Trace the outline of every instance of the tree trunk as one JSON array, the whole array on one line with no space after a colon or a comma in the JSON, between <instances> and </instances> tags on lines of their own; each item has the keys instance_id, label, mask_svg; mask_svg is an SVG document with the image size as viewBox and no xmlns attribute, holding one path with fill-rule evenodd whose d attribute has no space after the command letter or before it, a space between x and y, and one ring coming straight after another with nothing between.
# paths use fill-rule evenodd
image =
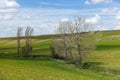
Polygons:
<instances>
[{"instance_id":1,"label":"tree trunk","mask_svg":"<svg viewBox=\"0 0 120 80\"><path fill-rule=\"evenodd\" d=\"M77 48L78 46L78 56L77 67L80 68L81 68L82 64L82 60L81 49L80 45L78 43Z\"/></svg>"},{"instance_id":2,"label":"tree trunk","mask_svg":"<svg viewBox=\"0 0 120 80\"><path fill-rule=\"evenodd\" d=\"M66 45L64 41L64 48L63 46L64 50L64 59L66 63L67 60L67 54Z\"/></svg>"},{"instance_id":3,"label":"tree trunk","mask_svg":"<svg viewBox=\"0 0 120 80\"><path fill-rule=\"evenodd\" d=\"M71 57L73 62L74 62L74 59L72 53L72 48L71 50L70 48L69 53Z\"/></svg>"},{"instance_id":4,"label":"tree trunk","mask_svg":"<svg viewBox=\"0 0 120 80\"><path fill-rule=\"evenodd\" d=\"M17 47L18 56L19 58L20 54L20 41L19 36L17 41L18 45L18 49Z\"/></svg>"}]
</instances>

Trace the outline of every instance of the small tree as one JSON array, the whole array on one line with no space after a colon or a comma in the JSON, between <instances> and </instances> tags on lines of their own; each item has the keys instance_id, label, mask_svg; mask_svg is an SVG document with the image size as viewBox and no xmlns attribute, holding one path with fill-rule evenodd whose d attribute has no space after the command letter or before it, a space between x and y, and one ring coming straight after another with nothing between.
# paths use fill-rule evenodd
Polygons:
<instances>
[{"instance_id":1,"label":"small tree","mask_svg":"<svg viewBox=\"0 0 120 80\"><path fill-rule=\"evenodd\" d=\"M18 44L17 51L19 57L20 55L21 48L20 41L22 33L22 27L18 27L17 36L17 46Z\"/></svg>"}]
</instances>

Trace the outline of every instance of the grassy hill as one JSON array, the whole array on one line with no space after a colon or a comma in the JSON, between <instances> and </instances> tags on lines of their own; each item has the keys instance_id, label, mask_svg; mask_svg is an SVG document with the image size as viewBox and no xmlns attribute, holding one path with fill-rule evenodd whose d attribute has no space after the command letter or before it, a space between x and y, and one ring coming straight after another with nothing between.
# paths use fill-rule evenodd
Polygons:
<instances>
[{"instance_id":1,"label":"grassy hill","mask_svg":"<svg viewBox=\"0 0 120 80\"><path fill-rule=\"evenodd\" d=\"M51 59L50 54L50 49L49 47L51 43L53 38L56 38L56 35L50 35L38 36L34 36L32 42L33 40L33 51L32 55L37 55L41 56L35 59L31 58L24 59L26 58L19 58L15 57L17 56L17 43L16 38L1 38L0 41L0 80L119 80L120 76L120 32L119 30L117 31L103 31L102 34L103 34L102 37L100 41L96 43L96 50L91 53L90 52L91 57L87 59L84 60L84 62L88 62L89 64L88 66L83 69L80 70L75 67L74 65L70 64L65 64L64 61L60 60L55 60ZM24 46L24 39L22 39L22 46Z\"/></svg>"}]
</instances>

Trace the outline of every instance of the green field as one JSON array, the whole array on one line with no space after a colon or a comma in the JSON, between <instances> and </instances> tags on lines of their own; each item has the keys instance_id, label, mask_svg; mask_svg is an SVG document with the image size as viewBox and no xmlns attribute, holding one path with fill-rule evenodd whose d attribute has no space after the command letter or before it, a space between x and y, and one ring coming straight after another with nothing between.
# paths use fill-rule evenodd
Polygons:
<instances>
[{"instance_id":1,"label":"green field","mask_svg":"<svg viewBox=\"0 0 120 80\"><path fill-rule=\"evenodd\" d=\"M103 34L99 42L96 43L96 50L89 54L91 56L83 61L89 63L86 67L82 69L78 69L72 64L66 64L64 61L60 60L56 60L51 58L50 55L50 45L52 41L53 38L57 38L56 37L55 35L37 36L33 37L33 51L32 55L38 55L38 57L34 58L18 58L16 52L17 54L17 43L16 38L1 38L0 41L0 80L120 80L120 31L105 31L101 33ZM24 46L24 40L22 40L22 46Z\"/></svg>"}]
</instances>

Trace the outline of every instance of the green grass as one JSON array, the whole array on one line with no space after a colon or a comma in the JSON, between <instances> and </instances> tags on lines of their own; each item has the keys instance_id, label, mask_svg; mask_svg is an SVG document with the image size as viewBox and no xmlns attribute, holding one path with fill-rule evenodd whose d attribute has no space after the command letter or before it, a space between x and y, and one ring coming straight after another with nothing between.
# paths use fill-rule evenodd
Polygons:
<instances>
[{"instance_id":1,"label":"green grass","mask_svg":"<svg viewBox=\"0 0 120 80\"><path fill-rule=\"evenodd\" d=\"M102 51L109 50L119 50L120 48L120 40L108 40L110 41L106 40L108 41L101 41L96 44L97 46L97 50L104 50Z\"/></svg>"},{"instance_id":2,"label":"green grass","mask_svg":"<svg viewBox=\"0 0 120 80\"><path fill-rule=\"evenodd\" d=\"M112 80L118 80L109 76L99 74L88 71L82 70L78 70L74 68L76 67L72 66L69 66L61 62L57 62L53 60L49 59L48 60L46 59L37 59L39 60L31 59L0 59L0 64L1 62L0 66L1 78L3 80L109 80L107 79Z\"/></svg>"},{"instance_id":3,"label":"green grass","mask_svg":"<svg viewBox=\"0 0 120 80\"><path fill-rule=\"evenodd\" d=\"M16 38L4 38L0 39L0 80L119 80L120 76L120 40L118 39L114 40L110 39L107 39L112 37L110 36L115 36L120 34L120 31L104 31L103 34L101 41L97 42L96 45L96 50L91 53L90 52L91 57L84 60L84 62L88 62L89 63L88 66L83 69L80 69L80 70L75 67L75 65L69 64L65 64L64 61L59 60L55 60L51 59L50 54L50 46L52 39L56 37L56 35L37 36L34 36L33 39L33 51L32 55L39 55L41 56L35 59L31 58L24 59L26 58L19 58L15 57L17 56L16 46L17 48L16 42ZM22 39L22 46L24 46L24 42ZM8 52L8 54L5 54L5 52Z\"/></svg>"}]
</instances>

